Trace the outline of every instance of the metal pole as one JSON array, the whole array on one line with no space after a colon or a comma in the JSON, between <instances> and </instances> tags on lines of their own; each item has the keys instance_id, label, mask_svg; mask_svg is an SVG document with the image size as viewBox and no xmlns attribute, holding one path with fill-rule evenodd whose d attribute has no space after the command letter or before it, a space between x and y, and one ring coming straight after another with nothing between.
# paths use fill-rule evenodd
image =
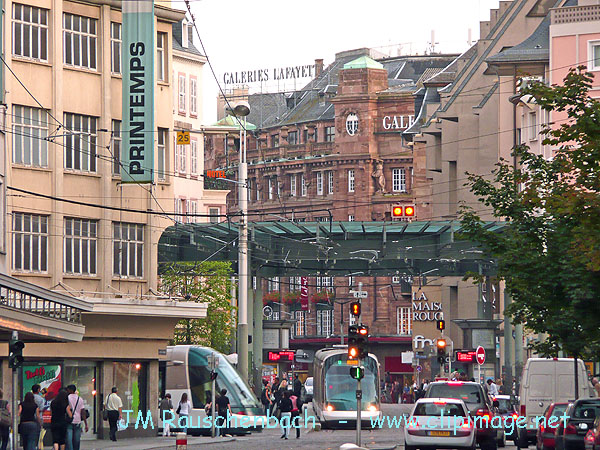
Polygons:
<instances>
[{"instance_id":1,"label":"metal pole","mask_svg":"<svg viewBox=\"0 0 600 450\"><path fill-rule=\"evenodd\" d=\"M481 364L478 364L478 383L482 384L481 383Z\"/></svg>"},{"instance_id":2,"label":"metal pole","mask_svg":"<svg viewBox=\"0 0 600 450\"><path fill-rule=\"evenodd\" d=\"M578 359L576 353L574 356L574 369L575 393L575 399L576 401L579 397L579 388L578 369Z\"/></svg>"},{"instance_id":3,"label":"metal pole","mask_svg":"<svg viewBox=\"0 0 600 450\"><path fill-rule=\"evenodd\" d=\"M356 436L356 445L360 447L361 445L361 416L362 404L361 406L362 400L361 381L359 378L358 381L356 394L357 400L357 413ZM360 360L359 362L359 368L360 366Z\"/></svg>"},{"instance_id":4,"label":"metal pole","mask_svg":"<svg viewBox=\"0 0 600 450\"><path fill-rule=\"evenodd\" d=\"M344 324L344 309L345 303L341 303L341 314L340 329L341 341L341 345L344 345L344 330L343 332Z\"/></svg>"},{"instance_id":5,"label":"metal pole","mask_svg":"<svg viewBox=\"0 0 600 450\"><path fill-rule=\"evenodd\" d=\"M211 408L211 437L214 438L216 434L215 431L215 426L216 418L215 414L216 410L215 406L216 398L216 391L215 393L216 385L216 381L214 378L212 381Z\"/></svg>"},{"instance_id":6,"label":"metal pole","mask_svg":"<svg viewBox=\"0 0 600 450\"><path fill-rule=\"evenodd\" d=\"M240 138L242 141L240 148L239 181L239 204L241 215L239 225L239 235L238 258L239 266L238 270L239 274L238 305L239 310L238 347L238 370L242 379L248 381L248 284L249 280L248 267L248 235L247 212L248 193L247 188L246 135L244 126L240 133Z\"/></svg>"},{"instance_id":7,"label":"metal pole","mask_svg":"<svg viewBox=\"0 0 600 450\"><path fill-rule=\"evenodd\" d=\"M231 302L233 307L237 307L237 302L235 277L231 275L231 291L230 289ZM236 353L237 351L237 332L234 339L232 339L231 346L231 353ZM232 321L235 321L235 311L232 311Z\"/></svg>"},{"instance_id":8,"label":"metal pole","mask_svg":"<svg viewBox=\"0 0 600 450\"><path fill-rule=\"evenodd\" d=\"M18 449L18 422L17 411L18 413L17 395L18 369L13 367L12 372L12 449ZM18 332L13 330L12 335L12 340L18 340Z\"/></svg>"},{"instance_id":9,"label":"metal pole","mask_svg":"<svg viewBox=\"0 0 600 450\"><path fill-rule=\"evenodd\" d=\"M510 387L512 392L513 369L514 361L513 354L514 350L512 332L513 334L513 330L510 318L507 314L504 317L504 371L505 375L504 380L505 388ZM511 304L511 297L505 286L504 289L504 305L505 309Z\"/></svg>"}]
</instances>

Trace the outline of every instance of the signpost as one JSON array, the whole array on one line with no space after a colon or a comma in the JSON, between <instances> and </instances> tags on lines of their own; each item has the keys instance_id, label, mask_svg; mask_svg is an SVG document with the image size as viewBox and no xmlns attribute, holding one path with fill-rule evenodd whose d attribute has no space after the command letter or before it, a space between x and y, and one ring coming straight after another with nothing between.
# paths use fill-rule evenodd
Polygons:
<instances>
[{"instance_id":1,"label":"signpost","mask_svg":"<svg viewBox=\"0 0 600 450\"><path fill-rule=\"evenodd\" d=\"M478 373L479 381L481 384L481 367L485 362L486 357L485 353L485 349L481 346L479 346L476 350L476 359L478 364L478 368L479 372Z\"/></svg>"},{"instance_id":2,"label":"signpost","mask_svg":"<svg viewBox=\"0 0 600 450\"><path fill-rule=\"evenodd\" d=\"M353 294L354 298L367 298L368 294L367 291L351 291L349 292Z\"/></svg>"}]
</instances>

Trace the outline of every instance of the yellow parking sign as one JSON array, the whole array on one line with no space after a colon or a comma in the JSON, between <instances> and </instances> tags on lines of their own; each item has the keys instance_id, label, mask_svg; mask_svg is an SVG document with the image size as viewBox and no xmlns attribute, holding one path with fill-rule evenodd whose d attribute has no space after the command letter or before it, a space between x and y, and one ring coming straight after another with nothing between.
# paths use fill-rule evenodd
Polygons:
<instances>
[{"instance_id":1,"label":"yellow parking sign","mask_svg":"<svg viewBox=\"0 0 600 450\"><path fill-rule=\"evenodd\" d=\"M177 145L189 145L190 143L190 132L188 131L177 131Z\"/></svg>"}]
</instances>

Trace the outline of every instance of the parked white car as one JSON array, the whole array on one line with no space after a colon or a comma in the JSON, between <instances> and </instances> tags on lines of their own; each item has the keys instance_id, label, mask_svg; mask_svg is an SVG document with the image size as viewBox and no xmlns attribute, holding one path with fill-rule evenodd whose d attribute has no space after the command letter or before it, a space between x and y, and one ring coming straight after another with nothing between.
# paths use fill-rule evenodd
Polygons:
<instances>
[{"instance_id":1,"label":"parked white car","mask_svg":"<svg viewBox=\"0 0 600 450\"><path fill-rule=\"evenodd\" d=\"M405 445L405 450L414 450L425 447L438 449L449 448L462 448L474 450L476 446L476 440L474 424L470 418L465 403L459 399L431 398L422 398L417 401L410 415L406 420L404 429Z\"/></svg>"}]
</instances>

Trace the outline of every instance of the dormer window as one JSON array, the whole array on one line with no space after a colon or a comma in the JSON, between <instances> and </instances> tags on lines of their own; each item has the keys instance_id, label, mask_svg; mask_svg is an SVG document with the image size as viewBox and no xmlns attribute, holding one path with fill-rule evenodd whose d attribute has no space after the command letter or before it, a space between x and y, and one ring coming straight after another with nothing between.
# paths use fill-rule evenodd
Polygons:
<instances>
[{"instance_id":1,"label":"dormer window","mask_svg":"<svg viewBox=\"0 0 600 450\"><path fill-rule=\"evenodd\" d=\"M189 38L189 34L188 30L189 26L186 21L182 21L182 47L184 48L188 48L189 46L189 42L188 44Z\"/></svg>"}]
</instances>

